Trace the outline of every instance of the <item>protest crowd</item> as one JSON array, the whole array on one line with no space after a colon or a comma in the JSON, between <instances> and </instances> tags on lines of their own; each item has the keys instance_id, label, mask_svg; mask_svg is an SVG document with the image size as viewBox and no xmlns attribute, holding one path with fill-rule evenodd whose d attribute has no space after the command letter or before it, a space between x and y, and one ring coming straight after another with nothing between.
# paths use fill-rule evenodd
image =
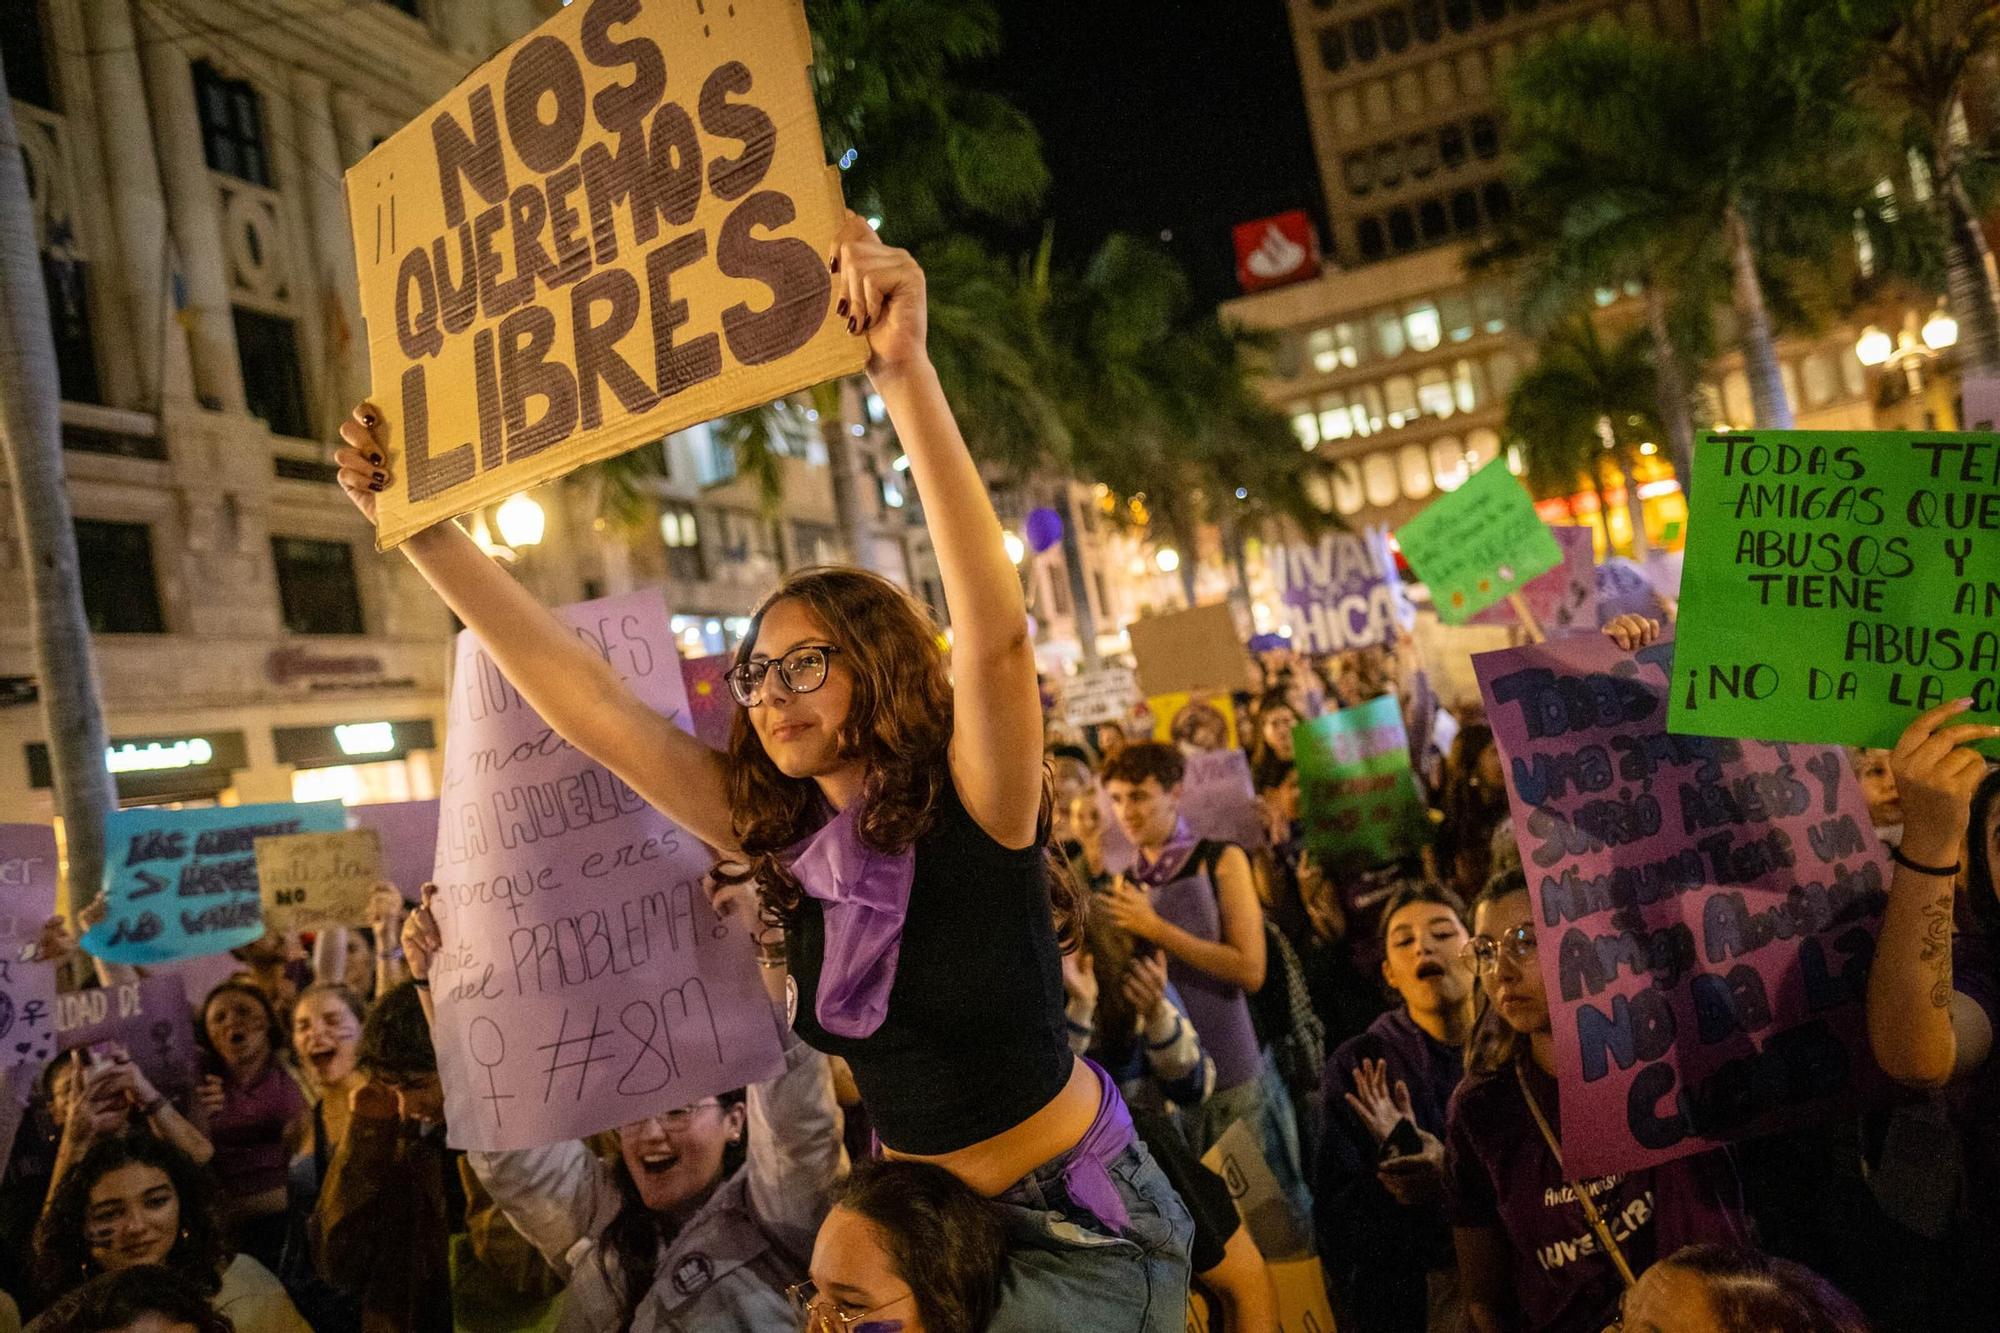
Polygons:
<instances>
[{"instance_id":1,"label":"protest crowd","mask_svg":"<svg viewBox=\"0 0 2000 1333\"><path fill-rule=\"evenodd\" d=\"M805 569L770 592L724 677L734 705L713 745L674 716L689 699L637 611L546 610L450 521L417 530L401 552L464 624L433 883L371 883L345 921L255 922L232 948L165 955L128 893L47 920L9 977L40 977L60 1047L8 1067L18 1121L0 1190L0 1327L341 1333L489 1329L978 1333L982 1330L1778 1331L2000 1328L1987 1284L1999 1249L2000 791L1990 697L1903 707L1889 741L1864 749L1791 733L1711 738L1668 715L1675 643L1690 644L1702 608L1540 535L1481 606L1460 605L1417 528L1401 544L1447 625L1487 610L1512 645L1455 668L1479 687L1448 692L1381 543L1327 536L1371 586L1348 647L1247 633L1220 607L1133 626L1134 662L1090 681L1039 676L1021 588L988 496L925 354L924 274L850 214L827 266L919 488L949 610L950 641L907 593L853 568ZM527 823L482 818L457 784L498 780L459 745L564 765L570 785ZM341 429L340 484L369 519L393 476L367 403ZM1476 487L1518 488L1501 463L1431 511L1466 561ZM614 826L555 876L526 852ZM345 835L303 816L266 820L279 839ZM160 860L228 843L161 835Z\"/></svg>"}]
</instances>

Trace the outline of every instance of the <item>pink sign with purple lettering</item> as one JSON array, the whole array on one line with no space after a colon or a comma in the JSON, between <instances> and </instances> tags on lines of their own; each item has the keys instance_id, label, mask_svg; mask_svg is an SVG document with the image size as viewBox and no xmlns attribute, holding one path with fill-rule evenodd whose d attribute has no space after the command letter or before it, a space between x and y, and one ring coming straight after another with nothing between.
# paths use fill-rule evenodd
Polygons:
<instances>
[{"instance_id":1,"label":"pink sign with purple lettering","mask_svg":"<svg viewBox=\"0 0 2000 1333\"><path fill-rule=\"evenodd\" d=\"M1507 772L1508 793L1527 877L1554 1034L1565 1167L1577 1178L1633 1170L1818 1117L1881 1085L1865 1035L1865 981L1886 900L1887 862L1846 756L1838 747L1667 735L1665 725L1673 646L1670 640L1629 655L1598 634L1480 655L1473 662Z\"/></svg>"},{"instance_id":2,"label":"pink sign with purple lettering","mask_svg":"<svg viewBox=\"0 0 2000 1333\"><path fill-rule=\"evenodd\" d=\"M1545 634L1552 639L1578 632L1594 633L1598 630L1592 530L1582 526L1551 526L1550 530L1562 552L1562 562L1523 586L1519 591ZM1484 625L1513 625L1519 618L1510 602L1501 602L1473 616L1468 623Z\"/></svg>"},{"instance_id":3,"label":"pink sign with purple lettering","mask_svg":"<svg viewBox=\"0 0 2000 1333\"><path fill-rule=\"evenodd\" d=\"M717 918L702 887L712 859L700 841L648 805L632 788L558 738L503 676L475 636L460 634L449 709L436 879L443 948L431 972L438 1052L452 1146L485 1150L519 1149L582 1137L774 1076L782 1067L778 1027L743 922ZM686 693L664 602L655 589L564 608L558 613L647 705L688 730Z\"/></svg>"}]
</instances>

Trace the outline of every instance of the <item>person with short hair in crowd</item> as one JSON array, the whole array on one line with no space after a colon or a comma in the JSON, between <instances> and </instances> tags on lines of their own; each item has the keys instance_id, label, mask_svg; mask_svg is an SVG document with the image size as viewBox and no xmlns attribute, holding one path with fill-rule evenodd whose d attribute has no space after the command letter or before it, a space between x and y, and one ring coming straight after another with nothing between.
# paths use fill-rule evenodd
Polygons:
<instances>
[{"instance_id":1,"label":"person with short hair in crowd","mask_svg":"<svg viewBox=\"0 0 2000 1333\"><path fill-rule=\"evenodd\" d=\"M1457 1328L1460 1317L1451 1236L1443 1205L1444 1139L1449 1101L1463 1075L1463 1045L1472 1027L1473 971L1463 955L1468 936L1456 898L1437 884L1418 882L1399 889L1384 911L1382 979L1401 1002L1375 1019L1366 1032L1343 1043L1327 1062L1320 1100L1325 1121L1312 1185L1321 1245L1345 1304L1345 1320L1362 1333L1419 1333Z\"/></svg>"},{"instance_id":2,"label":"person with short hair in crowd","mask_svg":"<svg viewBox=\"0 0 2000 1333\"><path fill-rule=\"evenodd\" d=\"M215 1153L209 1165L221 1189L221 1214L232 1243L274 1271L281 1264L292 1127L307 1110L307 1097L285 1063L286 1032L267 993L245 978L233 978L214 987L204 1000L196 1033L203 1049L203 1076L196 1099Z\"/></svg>"},{"instance_id":3,"label":"person with short hair in crowd","mask_svg":"<svg viewBox=\"0 0 2000 1333\"><path fill-rule=\"evenodd\" d=\"M1008 1287L1019 1320L1114 1325L1130 1318L1154 1333L1183 1328L1190 1218L1136 1137L1114 1082L1070 1052L1063 1033L1059 938L1077 915L1074 884L1048 866L1051 817L1043 775L1043 711L1023 591L996 514L927 356L925 275L909 253L884 245L864 220L847 214L829 265L843 313L869 344L869 373L908 456L934 548L954 636L947 659L936 624L896 585L858 569L797 572L759 606L727 677L737 703L727 754L717 753L639 700L611 668L449 521L412 535L401 547L549 726L706 844L749 862L768 928L761 943L798 991L793 1027L814 1048L846 1058L885 1150L938 1163L983 1195L1029 1207L1063 1261L1039 1282ZM389 479L371 404L342 426L338 481L367 518Z\"/></svg>"},{"instance_id":4,"label":"person with short hair in crowd","mask_svg":"<svg viewBox=\"0 0 2000 1333\"><path fill-rule=\"evenodd\" d=\"M1720 1150L1583 1182L1565 1166L1559 1147L1563 1112L1555 1078L1554 1035L1537 952L1536 924L1525 878L1518 871L1490 883L1474 905L1474 935L1466 946L1481 988L1464 1080L1450 1099L1445 1140L1446 1191L1465 1307L1475 1333L1598 1333L1617 1318L1623 1287L1665 1253L1699 1242L1738 1244L1744 1235L1740 1188Z\"/></svg>"},{"instance_id":5,"label":"person with short hair in crowd","mask_svg":"<svg viewBox=\"0 0 2000 1333\"><path fill-rule=\"evenodd\" d=\"M1046 1239L1032 1226L1014 1239L1023 1247L1010 1257L1009 1212L980 1197L950 1172L921 1161L880 1160L859 1164L838 1188L813 1245L809 1279L792 1288L791 1297L808 1333L983 1333L990 1328L1024 1332L1057 1324L996 1323L1004 1283L1027 1277L1047 1257L1056 1276L1067 1266L1039 1245Z\"/></svg>"},{"instance_id":6,"label":"person with short hair in crowd","mask_svg":"<svg viewBox=\"0 0 2000 1333\"><path fill-rule=\"evenodd\" d=\"M1507 790L1500 754L1491 728L1482 721L1463 725L1452 743L1442 798L1443 819L1438 829L1437 859L1440 876L1464 900L1479 894L1493 874L1494 834L1508 822ZM1511 841L1511 832L1502 834Z\"/></svg>"},{"instance_id":7,"label":"person with short hair in crowd","mask_svg":"<svg viewBox=\"0 0 2000 1333\"><path fill-rule=\"evenodd\" d=\"M237 1333L237 1324L215 1308L200 1288L186 1278L159 1264L143 1264L100 1274L56 1303L36 1322L37 1333Z\"/></svg>"},{"instance_id":8,"label":"person with short hair in crowd","mask_svg":"<svg viewBox=\"0 0 2000 1333\"><path fill-rule=\"evenodd\" d=\"M182 1151L160 1140L134 1135L101 1140L59 1181L37 1230L35 1262L38 1289L45 1300L55 1301L98 1275L144 1265L164 1265L197 1287L215 1310L231 1319L239 1333L308 1333L309 1329L273 1273L249 1254L228 1245L215 1211L213 1191L205 1174ZM30 1328L43 1333L39 1321Z\"/></svg>"},{"instance_id":9,"label":"person with short hair in crowd","mask_svg":"<svg viewBox=\"0 0 2000 1333\"><path fill-rule=\"evenodd\" d=\"M1802 1265L1743 1246L1700 1244L1686 1247L1651 1266L1623 1296L1620 1333L1869 1333L1870 1324L1855 1303L1822 1277Z\"/></svg>"}]
</instances>

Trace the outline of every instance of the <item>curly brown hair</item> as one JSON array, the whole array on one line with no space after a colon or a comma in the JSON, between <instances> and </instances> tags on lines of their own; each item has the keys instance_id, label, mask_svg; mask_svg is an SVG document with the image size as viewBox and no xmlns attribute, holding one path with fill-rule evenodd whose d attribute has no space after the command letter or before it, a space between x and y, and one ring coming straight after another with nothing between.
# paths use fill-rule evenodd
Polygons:
<instances>
[{"instance_id":1,"label":"curly brown hair","mask_svg":"<svg viewBox=\"0 0 2000 1333\"><path fill-rule=\"evenodd\" d=\"M765 616L779 601L799 601L819 622L853 678L850 707L836 738L840 757L865 761L866 767L856 831L865 845L882 854L901 854L931 829L950 774L948 754L952 731L952 688L939 630L926 611L898 586L871 572L846 567L817 567L791 574L758 608L736 653L735 666L749 663ZM747 708L735 710L727 753L729 797L733 822L768 925L785 926L799 908L804 890L781 859L784 852L814 834L829 818L828 805L813 779L787 777L769 756L750 721ZM1054 798L1047 766L1035 838L1045 850L1049 893L1059 939L1066 950L1074 947L1080 915L1079 893L1062 860L1048 853Z\"/></svg>"}]
</instances>

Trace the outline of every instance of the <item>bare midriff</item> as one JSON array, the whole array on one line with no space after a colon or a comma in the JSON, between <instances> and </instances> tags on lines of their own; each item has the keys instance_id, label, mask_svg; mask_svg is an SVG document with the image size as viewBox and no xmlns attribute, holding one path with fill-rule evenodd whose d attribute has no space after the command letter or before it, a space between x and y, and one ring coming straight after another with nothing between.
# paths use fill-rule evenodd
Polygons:
<instances>
[{"instance_id":1,"label":"bare midriff","mask_svg":"<svg viewBox=\"0 0 2000 1333\"><path fill-rule=\"evenodd\" d=\"M1075 1147L1084 1137L1097 1116L1102 1094L1099 1078L1081 1059L1073 1059L1072 1072L1064 1088L1053 1099L1023 1121L998 1134L964 1148L937 1155L906 1154L884 1148L885 1156L933 1163L949 1170L984 1197L997 1196L1044 1164Z\"/></svg>"}]
</instances>

